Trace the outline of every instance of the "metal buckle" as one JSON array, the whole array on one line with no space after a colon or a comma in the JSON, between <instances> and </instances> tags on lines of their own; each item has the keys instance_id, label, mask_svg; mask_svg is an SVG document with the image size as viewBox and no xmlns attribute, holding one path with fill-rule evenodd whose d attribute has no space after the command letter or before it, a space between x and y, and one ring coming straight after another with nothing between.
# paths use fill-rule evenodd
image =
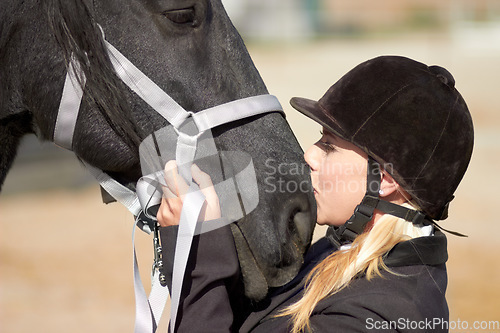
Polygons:
<instances>
[{"instance_id":1,"label":"metal buckle","mask_svg":"<svg viewBox=\"0 0 500 333\"><path fill-rule=\"evenodd\" d=\"M415 224L421 224L424 219L425 219L426 215L423 213L419 211L413 210L408 210L404 219Z\"/></svg>"},{"instance_id":2,"label":"metal buckle","mask_svg":"<svg viewBox=\"0 0 500 333\"><path fill-rule=\"evenodd\" d=\"M365 196L360 204L355 208L354 213L351 217L346 223L346 228L351 231L357 234L362 233L366 224L372 219L375 207L377 206L379 199L371 196Z\"/></svg>"}]
</instances>

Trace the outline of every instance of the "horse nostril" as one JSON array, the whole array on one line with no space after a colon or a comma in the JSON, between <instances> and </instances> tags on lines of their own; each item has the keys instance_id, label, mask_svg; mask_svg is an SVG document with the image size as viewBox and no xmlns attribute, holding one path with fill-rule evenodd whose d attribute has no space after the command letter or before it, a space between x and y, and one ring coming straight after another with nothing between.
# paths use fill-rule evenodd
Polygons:
<instances>
[{"instance_id":1,"label":"horse nostril","mask_svg":"<svg viewBox=\"0 0 500 333\"><path fill-rule=\"evenodd\" d=\"M309 197L305 194L298 194L289 198L286 203L283 211L283 215L286 219L288 221L287 226L291 233L296 235L300 244L305 247L310 243L315 223L310 204Z\"/></svg>"},{"instance_id":2,"label":"horse nostril","mask_svg":"<svg viewBox=\"0 0 500 333\"><path fill-rule=\"evenodd\" d=\"M279 250L271 253L264 259L269 263L272 268L266 278L267 282L270 287L280 287L292 280L298 272L303 262L303 256L310 244L312 237L315 224L315 212L311 208L314 203L312 196L302 193L296 193L284 198L280 201L280 209L277 213L276 217L277 219L273 235L279 243Z\"/></svg>"},{"instance_id":3,"label":"horse nostril","mask_svg":"<svg viewBox=\"0 0 500 333\"><path fill-rule=\"evenodd\" d=\"M306 211L304 212L298 212L294 215L293 220L293 224L297 230L297 233L302 244L304 245L310 243L312 234L313 227L311 226L312 216L311 211Z\"/></svg>"}]
</instances>

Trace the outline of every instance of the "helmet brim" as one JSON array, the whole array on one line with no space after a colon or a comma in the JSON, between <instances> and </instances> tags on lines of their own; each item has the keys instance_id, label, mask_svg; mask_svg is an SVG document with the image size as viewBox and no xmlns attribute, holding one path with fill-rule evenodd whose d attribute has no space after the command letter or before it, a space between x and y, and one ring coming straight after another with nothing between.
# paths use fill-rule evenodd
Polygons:
<instances>
[{"instance_id":1,"label":"helmet brim","mask_svg":"<svg viewBox=\"0 0 500 333\"><path fill-rule=\"evenodd\" d=\"M310 99L298 97L293 97L290 101L291 106L295 109L330 131L334 134L344 139L350 141L346 137L343 130L339 125L336 119L331 115L321 106L319 102Z\"/></svg>"}]
</instances>

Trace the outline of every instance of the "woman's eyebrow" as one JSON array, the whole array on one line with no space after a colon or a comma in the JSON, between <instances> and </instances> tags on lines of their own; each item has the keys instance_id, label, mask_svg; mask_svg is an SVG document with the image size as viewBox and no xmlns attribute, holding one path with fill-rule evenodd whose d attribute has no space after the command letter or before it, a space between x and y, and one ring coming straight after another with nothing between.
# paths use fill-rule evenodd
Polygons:
<instances>
[{"instance_id":1,"label":"woman's eyebrow","mask_svg":"<svg viewBox=\"0 0 500 333\"><path fill-rule=\"evenodd\" d=\"M337 140L337 138L335 134L334 134L330 131L326 129L323 129L322 132L323 135L329 137L335 141Z\"/></svg>"}]
</instances>

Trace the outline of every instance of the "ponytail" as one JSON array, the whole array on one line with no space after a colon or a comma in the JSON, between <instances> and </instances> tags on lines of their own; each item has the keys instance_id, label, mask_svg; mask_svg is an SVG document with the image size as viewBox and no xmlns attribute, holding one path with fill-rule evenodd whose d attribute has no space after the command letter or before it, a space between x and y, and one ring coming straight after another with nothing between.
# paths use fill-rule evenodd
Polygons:
<instances>
[{"instance_id":1,"label":"ponytail","mask_svg":"<svg viewBox=\"0 0 500 333\"><path fill-rule=\"evenodd\" d=\"M393 273L383 262L383 256L398 243L413 238L423 236L421 228L405 220L385 213L377 222L370 231L366 231L355 239L350 248L334 252L315 266L306 278L304 295L300 300L284 309L278 316L290 316L292 324L292 333L302 332L306 329L310 331L310 324L309 319L318 302L327 297L337 293L346 287L359 274L363 272L368 280L381 275L381 269ZM407 203L402 205L408 208L415 209L412 205Z\"/></svg>"}]
</instances>

